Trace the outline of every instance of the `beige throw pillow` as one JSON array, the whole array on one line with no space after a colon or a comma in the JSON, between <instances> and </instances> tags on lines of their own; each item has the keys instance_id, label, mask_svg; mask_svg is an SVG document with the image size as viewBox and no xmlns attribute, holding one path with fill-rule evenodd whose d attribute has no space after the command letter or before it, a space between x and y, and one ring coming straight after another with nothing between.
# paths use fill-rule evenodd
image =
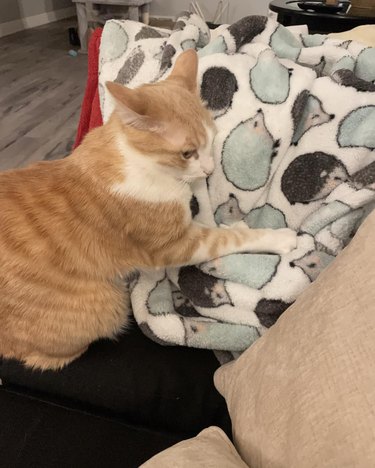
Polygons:
<instances>
[{"instance_id":1,"label":"beige throw pillow","mask_svg":"<svg viewBox=\"0 0 375 468\"><path fill-rule=\"evenodd\" d=\"M215 375L215 385L226 399L233 424L234 443L243 459L254 468L265 467L269 468L348 467L375 468L375 211L364 223L350 244L338 257L281 317L274 326L236 361L220 368Z\"/></svg>"},{"instance_id":2,"label":"beige throw pillow","mask_svg":"<svg viewBox=\"0 0 375 468\"><path fill-rule=\"evenodd\" d=\"M248 468L248 466L243 462L225 433L217 427L210 427L204 430L194 438L183 441L155 456L143 464L141 468Z\"/></svg>"},{"instance_id":3,"label":"beige throw pillow","mask_svg":"<svg viewBox=\"0 0 375 468\"><path fill-rule=\"evenodd\" d=\"M364 25L353 28L352 30L338 33L330 33L329 37L338 39L343 40L353 40L364 44L370 47L375 47L375 25ZM375 3L374 6L375 9Z\"/></svg>"}]
</instances>

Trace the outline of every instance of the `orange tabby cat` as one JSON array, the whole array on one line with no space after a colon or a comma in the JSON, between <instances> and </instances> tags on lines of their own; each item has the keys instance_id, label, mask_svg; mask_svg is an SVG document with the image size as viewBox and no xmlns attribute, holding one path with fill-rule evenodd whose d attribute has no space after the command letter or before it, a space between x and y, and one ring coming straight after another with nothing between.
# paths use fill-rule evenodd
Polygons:
<instances>
[{"instance_id":1,"label":"orange tabby cat","mask_svg":"<svg viewBox=\"0 0 375 468\"><path fill-rule=\"evenodd\" d=\"M63 160L37 163L29 168L0 172L0 356L22 360L27 366L45 369L62 367L82 354L91 342L102 337L114 337L126 324L129 311L127 294L121 282L121 276L137 268L195 264L223 255L243 251L284 253L295 247L297 235L291 230L251 230L242 224L231 228L208 228L192 222L189 205L192 194L187 182L198 177L205 177L213 171L213 162L210 151L215 129L208 113L203 107L196 91L197 57L195 52L187 51L179 57L169 79L133 90L109 82L107 86L117 105L108 123L90 133L72 155Z\"/></svg>"}]
</instances>

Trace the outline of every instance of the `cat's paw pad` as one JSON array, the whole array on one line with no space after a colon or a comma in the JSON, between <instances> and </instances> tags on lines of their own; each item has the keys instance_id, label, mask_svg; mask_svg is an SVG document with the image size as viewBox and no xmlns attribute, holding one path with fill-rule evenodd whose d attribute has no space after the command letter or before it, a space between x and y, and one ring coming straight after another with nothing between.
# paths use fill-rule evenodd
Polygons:
<instances>
[{"instance_id":1,"label":"cat's paw pad","mask_svg":"<svg viewBox=\"0 0 375 468\"><path fill-rule=\"evenodd\" d=\"M282 228L284 229L279 229L274 231L274 245L273 249L275 253L284 254L288 253L296 248L297 244L297 234L294 230L286 228Z\"/></svg>"}]
</instances>

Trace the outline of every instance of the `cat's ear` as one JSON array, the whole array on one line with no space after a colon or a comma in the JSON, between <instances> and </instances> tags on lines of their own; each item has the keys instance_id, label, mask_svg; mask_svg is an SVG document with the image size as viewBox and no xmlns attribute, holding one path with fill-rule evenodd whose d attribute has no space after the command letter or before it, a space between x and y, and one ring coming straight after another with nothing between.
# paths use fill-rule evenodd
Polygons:
<instances>
[{"instance_id":1,"label":"cat's ear","mask_svg":"<svg viewBox=\"0 0 375 468\"><path fill-rule=\"evenodd\" d=\"M197 88L198 58L196 51L193 49L188 49L178 56L172 71L167 79L176 79L183 82L183 83L188 90L192 92L195 92Z\"/></svg>"},{"instance_id":2,"label":"cat's ear","mask_svg":"<svg viewBox=\"0 0 375 468\"><path fill-rule=\"evenodd\" d=\"M165 130L161 123L158 122L145 114L145 105L144 100L141 99L137 91L126 87L118 83L108 81L105 83L108 90L114 99L116 107L116 111L122 122L126 125L139 130L160 133Z\"/></svg>"}]
</instances>

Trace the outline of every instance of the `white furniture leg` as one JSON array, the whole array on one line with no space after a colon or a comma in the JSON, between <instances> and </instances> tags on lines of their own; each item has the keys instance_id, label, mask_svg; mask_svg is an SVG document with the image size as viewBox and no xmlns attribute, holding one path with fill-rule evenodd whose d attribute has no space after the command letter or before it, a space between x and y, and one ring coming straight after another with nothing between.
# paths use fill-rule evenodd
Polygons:
<instances>
[{"instance_id":1,"label":"white furniture leg","mask_svg":"<svg viewBox=\"0 0 375 468\"><path fill-rule=\"evenodd\" d=\"M150 7L149 9L150 4L145 4L141 6L141 12L142 22L147 25L149 24L149 15Z\"/></svg>"},{"instance_id":2,"label":"white furniture leg","mask_svg":"<svg viewBox=\"0 0 375 468\"><path fill-rule=\"evenodd\" d=\"M136 6L129 6L128 9L129 16L129 20L136 21L138 22L139 20L139 8Z\"/></svg>"},{"instance_id":3,"label":"white furniture leg","mask_svg":"<svg viewBox=\"0 0 375 468\"><path fill-rule=\"evenodd\" d=\"M76 3L76 8L78 23L78 32L81 46L80 51L82 53L87 53L87 36L88 24L86 10L86 5L83 1L82 3Z\"/></svg>"}]
</instances>

